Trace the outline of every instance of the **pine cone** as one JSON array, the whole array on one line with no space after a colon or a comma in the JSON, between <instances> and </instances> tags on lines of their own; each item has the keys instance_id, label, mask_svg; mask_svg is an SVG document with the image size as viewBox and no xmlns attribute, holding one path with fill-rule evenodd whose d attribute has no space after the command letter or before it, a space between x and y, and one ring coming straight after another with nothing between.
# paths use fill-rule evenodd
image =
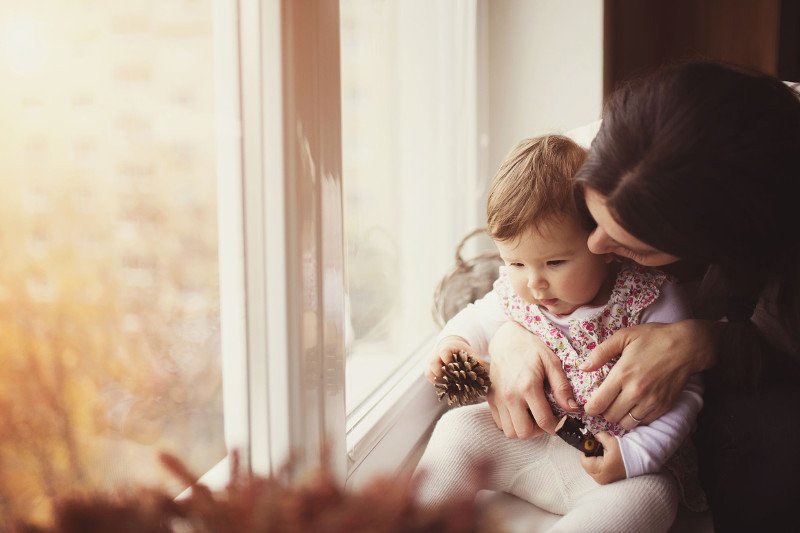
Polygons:
<instances>
[{"instance_id":1,"label":"pine cone","mask_svg":"<svg viewBox=\"0 0 800 533\"><path fill-rule=\"evenodd\" d=\"M474 358L462 349L457 353L452 353L452 362L447 363L442 366L443 375L435 380L435 387L440 401L447 395L448 405L457 404L461 406L475 403L487 394L491 384L487 369L483 364Z\"/></svg>"}]
</instances>

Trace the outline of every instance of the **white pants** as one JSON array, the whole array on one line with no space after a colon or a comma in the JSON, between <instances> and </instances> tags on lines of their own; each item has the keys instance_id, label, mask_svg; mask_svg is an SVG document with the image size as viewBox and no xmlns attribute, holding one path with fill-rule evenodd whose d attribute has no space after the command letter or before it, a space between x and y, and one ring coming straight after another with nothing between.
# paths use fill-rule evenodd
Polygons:
<instances>
[{"instance_id":1,"label":"white pants","mask_svg":"<svg viewBox=\"0 0 800 533\"><path fill-rule=\"evenodd\" d=\"M676 482L667 474L645 475L599 486L580 466L580 453L556 436L546 435L530 440L508 439L493 420L487 403L451 409L438 422L415 474L419 500L422 505L430 507L455 497L467 498L484 489L506 492L528 501L549 512L563 516L550 531L603 531L648 532L667 531L675 518L679 497Z\"/></svg>"}]
</instances>

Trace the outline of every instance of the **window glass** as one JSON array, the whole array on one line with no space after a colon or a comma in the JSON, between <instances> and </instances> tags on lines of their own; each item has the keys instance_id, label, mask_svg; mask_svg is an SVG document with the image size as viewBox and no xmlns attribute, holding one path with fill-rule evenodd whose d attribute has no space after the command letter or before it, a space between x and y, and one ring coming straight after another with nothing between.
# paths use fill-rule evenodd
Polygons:
<instances>
[{"instance_id":1,"label":"window glass","mask_svg":"<svg viewBox=\"0 0 800 533\"><path fill-rule=\"evenodd\" d=\"M348 411L355 409L437 331L431 312L436 282L452 267L455 246L474 218L474 203L464 199L472 192L467 174L460 171L470 155L463 134L468 130L466 121L475 120L474 101L463 91L475 83L462 78L461 62L469 50L461 47L451 11L459 9L455 4L437 6L414 0L345 0L340 3L344 217L348 287L349 327L346 392Z\"/></svg>"},{"instance_id":2,"label":"window glass","mask_svg":"<svg viewBox=\"0 0 800 533\"><path fill-rule=\"evenodd\" d=\"M164 450L178 455L195 472L202 473L224 457L220 359L219 283L218 274L211 0L34 0L0 8L0 181L0 332L0 515L46 520L52 498L68 489L109 488L125 482L160 483L180 491L158 462L157 452Z\"/></svg>"}]
</instances>

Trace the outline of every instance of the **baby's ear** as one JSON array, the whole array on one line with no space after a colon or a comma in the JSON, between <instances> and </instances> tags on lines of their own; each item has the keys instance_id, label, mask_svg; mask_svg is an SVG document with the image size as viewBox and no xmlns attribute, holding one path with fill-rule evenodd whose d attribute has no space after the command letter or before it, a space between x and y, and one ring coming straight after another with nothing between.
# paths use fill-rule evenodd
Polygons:
<instances>
[{"instance_id":1,"label":"baby's ear","mask_svg":"<svg viewBox=\"0 0 800 533\"><path fill-rule=\"evenodd\" d=\"M604 262L607 264L613 262L616 258L616 256L615 255L611 253L606 253L608 254L604 254Z\"/></svg>"}]
</instances>

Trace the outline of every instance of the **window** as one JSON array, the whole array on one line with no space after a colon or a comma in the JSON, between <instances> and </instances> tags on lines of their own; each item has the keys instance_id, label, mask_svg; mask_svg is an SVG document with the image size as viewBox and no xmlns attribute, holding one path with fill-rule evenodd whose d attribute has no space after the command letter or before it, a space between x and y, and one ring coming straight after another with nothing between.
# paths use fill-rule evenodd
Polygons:
<instances>
[{"instance_id":1,"label":"window","mask_svg":"<svg viewBox=\"0 0 800 533\"><path fill-rule=\"evenodd\" d=\"M350 343L348 355L347 404L351 412L436 331L430 310L433 291L440 276L452 266L454 245L476 218L475 185L467 168L475 150L464 133L474 124L474 95L470 91L473 85L459 69L447 47L456 45L452 22L431 15L429 4L389 0L371 2L341 1L341 42L344 221L347 244Z\"/></svg>"},{"instance_id":2,"label":"window","mask_svg":"<svg viewBox=\"0 0 800 533\"><path fill-rule=\"evenodd\" d=\"M421 374L421 357L436 331L431 318L431 299L437 280L452 266L454 245L477 222L483 187L478 178L483 157L478 124L478 1L432 7L427 2L374 1L370 2L241 2L238 15L241 65L242 152L247 350L246 369L249 455L254 471L263 472L279 467L292 450L297 463L315 459L323 440L327 441L334 469L351 483L381 470L394 470L420 441L437 413L435 396ZM462 206L461 210L441 209L442 202ZM417 253L430 256L418 262Z\"/></svg>"},{"instance_id":3,"label":"window","mask_svg":"<svg viewBox=\"0 0 800 533\"><path fill-rule=\"evenodd\" d=\"M238 448L253 471L264 474L282 466L292 452L298 467L315 461L326 441L335 470L351 483L371 476L377 468L394 470L420 441L438 411L431 387L421 379L421 364L436 331L430 312L436 282L452 265L455 243L481 220L483 151L479 121L478 1L441 4L401 0L331 2L192 0L83 2L77 11L69 0L41 0L0 15L0 73L6 81L0 114L7 126L0 146L3 192L0 214L0 326L4 330L0 351L0 513L44 518L51 498L68 486L105 488L122 483L170 483L156 460L156 451L172 451L213 485L225 480L226 452Z\"/></svg>"},{"instance_id":4,"label":"window","mask_svg":"<svg viewBox=\"0 0 800 533\"><path fill-rule=\"evenodd\" d=\"M419 394L434 396L430 385L417 383L438 328L432 317L433 293L440 278L453 267L455 246L464 235L480 224L485 177L478 174L481 162L478 85L478 2L434 4L421 1L395 0L370 1L344 0L340 2L343 167L342 172L348 299L346 382L350 460L354 468L385 434L401 406L391 401ZM417 440L429 419L424 413L436 413L428 403L416 404L421 427L411 431ZM402 437L393 434L389 439L402 449ZM357 428L360 422L371 429Z\"/></svg>"},{"instance_id":5,"label":"window","mask_svg":"<svg viewBox=\"0 0 800 533\"><path fill-rule=\"evenodd\" d=\"M218 146L214 64L210 59L219 39L233 40L233 33L222 36L214 29L211 0L194 2L189 16L172 17L167 1L74 2L70 0L41 0L1 11L0 22L0 75L4 80L0 111L4 126L0 160L3 193L0 202L0 407L0 515L39 519L48 516L50 499L68 489L108 488L125 483L163 483L177 493L180 489L159 465L157 451L176 453L193 471L204 472L225 457L220 346L221 336L217 203Z\"/></svg>"}]
</instances>

